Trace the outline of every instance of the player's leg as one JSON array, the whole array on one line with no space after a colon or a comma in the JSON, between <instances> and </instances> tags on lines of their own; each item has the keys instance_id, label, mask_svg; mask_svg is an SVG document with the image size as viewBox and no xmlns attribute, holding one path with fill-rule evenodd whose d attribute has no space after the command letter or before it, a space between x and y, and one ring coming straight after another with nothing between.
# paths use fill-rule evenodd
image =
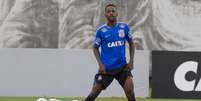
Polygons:
<instances>
[{"instance_id":1,"label":"player's leg","mask_svg":"<svg viewBox=\"0 0 201 101\"><path fill-rule=\"evenodd\" d=\"M128 98L128 101L136 101L134 91L133 77L130 71L124 70L123 71L119 73L115 76L115 80L116 78L117 80L124 90L125 93L127 98Z\"/></svg>"},{"instance_id":2,"label":"player's leg","mask_svg":"<svg viewBox=\"0 0 201 101\"><path fill-rule=\"evenodd\" d=\"M86 99L84 100L87 101L94 101L101 92L101 91L106 89L111 83L112 82L114 77L109 75L104 75L96 74L94 82L94 85L90 93Z\"/></svg>"},{"instance_id":3,"label":"player's leg","mask_svg":"<svg viewBox=\"0 0 201 101\"><path fill-rule=\"evenodd\" d=\"M101 84L96 83L96 85L95 83L90 93L85 100L86 101L94 101L101 92L103 89Z\"/></svg>"},{"instance_id":4,"label":"player's leg","mask_svg":"<svg viewBox=\"0 0 201 101\"><path fill-rule=\"evenodd\" d=\"M134 88L133 77L132 76L128 76L123 87L125 93L128 99L128 101L136 101L134 92Z\"/></svg>"}]
</instances>

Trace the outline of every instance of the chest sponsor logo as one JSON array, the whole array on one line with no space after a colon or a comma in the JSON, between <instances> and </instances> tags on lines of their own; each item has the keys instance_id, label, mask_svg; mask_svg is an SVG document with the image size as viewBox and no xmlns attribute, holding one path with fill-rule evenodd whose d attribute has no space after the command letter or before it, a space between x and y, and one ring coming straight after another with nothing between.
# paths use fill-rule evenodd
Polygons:
<instances>
[{"instance_id":1,"label":"chest sponsor logo","mask_svg":"<svg viewBox=\"0 0 201 101\"><path fill-rule=\"evenodd\" d=\"M122 46L124 45L124 41L117 41L113 42L109 42L108 45L109 48L115 47Z\"/></svg>"}]
</instances>

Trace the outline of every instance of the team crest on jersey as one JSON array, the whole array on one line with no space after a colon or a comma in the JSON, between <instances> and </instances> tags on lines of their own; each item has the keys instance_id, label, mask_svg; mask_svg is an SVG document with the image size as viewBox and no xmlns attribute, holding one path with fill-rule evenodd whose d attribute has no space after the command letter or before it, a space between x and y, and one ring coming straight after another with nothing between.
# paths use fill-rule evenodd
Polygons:
<instances>
[{"instance_id":1,"label":"team crest on jersey","mask_svg":"<svg viewBox=\"0 0 201 101\"><path fill-rule=\"evenodd\" d=\"M107 30L108 29L104 28L100 30L103 32L106 32Z\"/></svg>"},{"instance_id":2,"label":"team crest on jersey","mask_svg":"<svg viewBox=\"0 0 201 101\"><path fill-rule=\"evenodd\" d=\"M122 30L117 31L119 32L119 37L122 38L126 35L125 34L124 30L120 29Z\"/></svg>"}]
</instances>

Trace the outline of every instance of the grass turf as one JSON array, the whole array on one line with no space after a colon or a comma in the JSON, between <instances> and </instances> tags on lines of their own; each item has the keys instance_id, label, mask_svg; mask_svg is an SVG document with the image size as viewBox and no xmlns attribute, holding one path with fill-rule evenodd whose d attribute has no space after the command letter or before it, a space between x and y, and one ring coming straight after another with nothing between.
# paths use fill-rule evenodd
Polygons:
<instances>
[{"instance_id":1,"label":"grass turf","mask_svg":"<svg viewBox=\"0 0 201 101\"><path fill-rule=\"evenodd\" d=\"M35 100L39 97L0 97L0 101L37 101ZM138 98L137 101L200 101L200 99L196 100L184 99L158 99L144 98ZM109 98L99 98L95 101L128 101L124 98L120 98L113 97ZM81 101L84 101L83 98L63 98L59 97L61 98L56 98L62 101L72 101L74 99Z\"/></svg>"}]
</instances>

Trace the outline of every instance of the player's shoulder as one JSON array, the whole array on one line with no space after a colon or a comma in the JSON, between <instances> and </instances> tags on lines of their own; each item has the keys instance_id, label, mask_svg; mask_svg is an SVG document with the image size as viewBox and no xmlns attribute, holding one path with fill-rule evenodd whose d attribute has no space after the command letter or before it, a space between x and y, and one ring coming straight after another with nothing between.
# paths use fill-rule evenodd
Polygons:
<instances>
[{"instance_id":1,"label":"player's shoulder","mask_svg":"<svg viewBox=\"0 0 201 101\"><path fill-rule=\"evenodd\" d=\"M102 25L98 28L97 29L96 31L99 32L106 32L107 30L107 26L108 25L104 24Z\"/></svg>"},{"instance_id":2,"label":"player's shoulder","mask_svg":"<svg viewBox=\"0 0 201 101\"><path fill-rule=\"evenodd\" d=\"M121 28L126 28L130 26L126 23L124 22L118 22L118 27Z\"/></svg>"}]
</instances>

